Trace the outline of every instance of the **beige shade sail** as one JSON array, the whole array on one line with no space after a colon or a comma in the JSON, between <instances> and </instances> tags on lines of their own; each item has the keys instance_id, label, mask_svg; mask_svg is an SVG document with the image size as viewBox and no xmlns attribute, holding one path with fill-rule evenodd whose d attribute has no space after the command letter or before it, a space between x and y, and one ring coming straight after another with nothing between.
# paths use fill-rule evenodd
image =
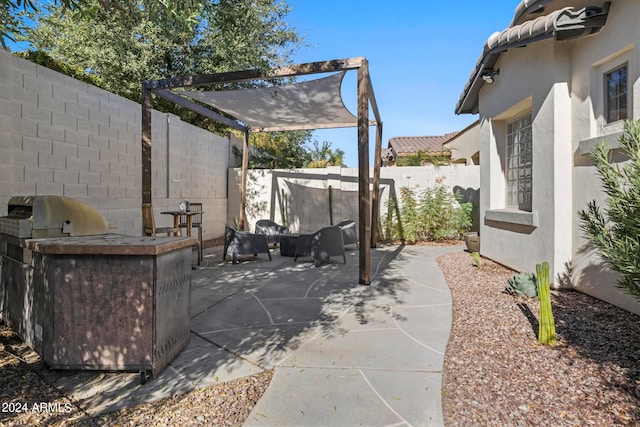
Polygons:
<instances>
[{"instance_id":1,"label":"beige shade sail","mask_svg":"<svg viewBox=\"0 0 640 427\"><path fill-rule=\"evenodd\" d=\"M291 130L349 127L357 126L357 118L345 107L341 94L341 86L346 70L329 76L303 82L280 86L238 90L216 91L189 91L181 89L173 89L174 93L194 99L230 115L248 126L252 132L265 132Z\"/></svg>"}]
</instances>

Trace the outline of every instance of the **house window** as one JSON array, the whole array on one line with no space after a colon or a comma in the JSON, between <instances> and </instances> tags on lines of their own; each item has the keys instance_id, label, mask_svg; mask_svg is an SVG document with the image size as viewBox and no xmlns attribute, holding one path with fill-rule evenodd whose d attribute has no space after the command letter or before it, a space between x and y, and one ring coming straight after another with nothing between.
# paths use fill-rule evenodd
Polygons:
<instances>
[{"instance_id":1,"label":"house window","mask_svg":"<svg viewBox=\"0 0 640 427\"><path fill-rule=\"evenodd\" d=\"M627 64L625 64L605 74L605 110L607 123L611 123L620 120L625 120L628 116L627 111L628 91Z\"/></svg>"},{"instance_id":2,"label":"house window","mask_svg":"<svg viewBox=\"0 0 640 427\"><path fill-rule=\"evenodd\" d=\"M506 170L507 198L506 203L507 207L527 211L532 211L532 130L531 123L532 117L530 113L507 124L507 166Z\"/></svg>"}]
</instances>

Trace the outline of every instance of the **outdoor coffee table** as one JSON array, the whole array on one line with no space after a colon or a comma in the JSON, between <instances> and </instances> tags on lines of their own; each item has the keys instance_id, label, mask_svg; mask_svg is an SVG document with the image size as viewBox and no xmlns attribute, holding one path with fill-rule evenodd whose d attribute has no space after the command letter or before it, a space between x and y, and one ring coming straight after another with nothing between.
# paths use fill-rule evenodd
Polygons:
<instances>
[{"instance_id":1,"label":"outdoor coffee table","mask_svg":"<svg viewBox=\"0 0 640 427\"><path fill-rule=\"evenodd\" d=\"M295 257L296 243L298 234L279 234L280 242L280 256Z\"/></svg>"}]
</instances>

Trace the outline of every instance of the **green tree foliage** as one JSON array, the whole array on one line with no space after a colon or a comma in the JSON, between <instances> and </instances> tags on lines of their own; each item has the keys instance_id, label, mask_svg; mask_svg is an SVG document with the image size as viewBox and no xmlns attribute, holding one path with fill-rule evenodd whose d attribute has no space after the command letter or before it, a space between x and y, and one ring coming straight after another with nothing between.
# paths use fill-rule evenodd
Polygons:
<instances>
[{"instance_id":1,"label":"green tree foliage","mask_svg":"<svg viewBox=\"0 0 640 427\"><path fill-rule=\"evenodd\" d=\"M284 64L290 60L291 52L302 43L295 30L287 25L283 19L290 10L285 4L271 0L224 0L203 2L199 16L188 18L173 13L167 8L153 7L154 2L139 0L122 1L120 6L125 12L119 13L99 7L99 0L85 0L95 10L90 19L71 12L62 5L48 5L45 10L33 15L37 25L26 32L32 46L37 50L46 52L52 59L84 70L101 78L104 89L139 102L141 91L140 82L145 80L255 68L266 69Z\"/></svg>"},{"instance_id":2,"label":"green tree foliage","mask_svg":"<svg viewBox=\"0 0 640 427\"><path fill-rule=\"evenodd\" d=\"M0 42L4 48L7 40L15 41L23 39L23 33L26 27L23 21L26 12L35 13L40 11L39 3L31 0L0 0ZM53 4L61 6L62 10L73 12L86 18L90 18L100 9L109 12L126 13L130 6L131 2L127 0L100 0L96 1L86 0L53 0ZM172 16L186 23L195 25L201 12L202 2L195 0L154 0L145 2L150 9L163 9Z\"/></svg>"},{"instance_id":3,"label":"green tree foliage","mask_svg":"<svg viewBox=\"0 0 640 427\"><path fill-rule=\"evenodd\" d=\"M308 151L310 159L304 167L313 168L325 168L329 166L345 166L343 160L345 152L340 149L332 149L329 141L323 141L321 146L316 139L314 140L313 145Z\"/></svg>"},{"instance_id":4,"label":"green tree foliage","mask_svg":"<svg viewBox=\"0 0 640 427\"><path fill-rule=\"evenodd\" d=\"M621 166L613 163L608 146L605 142L600 142L591 154L606 195L605 208L601 208L595 200L589 202L587 208L579 211L580 226L597 250L602 259L607 262L612 269L620 274L617 285L635 298L640 299L640 121L627 121L624 128L625 132L619 139L622 153L629 157L629 161Z\"/></svg>"},{"instance_id":5,"label":"green tree foliage","mask_svg":"<svg viewBox=\"0 0 640 427\"><path fill-rule=\"evenodd\" d=\"M292 52L304 41L284 20L290 9L285 2L276 0L208 0L204 2L159 0L123 0L107 2L103 0L63 0L39 8L30 8L30 14L36 25L24 31L35 52L23 53L25 57L137 102L141 99L141 82L146 80L249 69L268 69L289 63ZM261 147L271 142L275 145L263 149L261 157L252 159L253 167L299 167L305 164L304 144L308 143L310 132L286 132L263 137L253 136L251 143ZM166 100L153 97L154 109L175 114L185 121L218 133L226 133L226 127ZM285 82L248 82L249 86L287 83ZM231 89L239 85L229 87L218 86L210 89Z\"/></svg>"},{"instance_id":6,"label":"green tree foliage","mask_svg":"<svg viewBox=\"0 0 640 427\"><path fill-rule=\"evenodd\" d=\"M418 152L410 155L399 157L397 160L397 166L422 166L431 164L435 166L440 166L450 164L450 153L447 149L436 153L430 152L418 151Z\"/></svg>"},{"instance_id":7,"label":"green tree foliage","mask_svg":"<svg viewBox=\"0 0 640 427\"><path fill-rule=\"evenodd\" d=\"M312 131L289 131L287 132L277 132L255 133L250 135L249 143L257 149L249 155L249 168L254 169L285 169L298 168L302 167L309 162L309 155L305 149L305 145L310 139L312 135ZM241 150L234 149L234 154L240 157L242 154Z\"/></svg>"}]
</instances>

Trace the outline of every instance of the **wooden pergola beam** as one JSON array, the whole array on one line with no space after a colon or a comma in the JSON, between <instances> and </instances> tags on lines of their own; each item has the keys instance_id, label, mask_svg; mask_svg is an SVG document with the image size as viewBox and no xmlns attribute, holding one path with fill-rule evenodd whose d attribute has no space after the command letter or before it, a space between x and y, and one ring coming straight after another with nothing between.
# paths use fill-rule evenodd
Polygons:
<instances>
[{"instance_id":1,"label":"wooden pergola beam","mask_svg":"<svg viewBox=\"0 0 640 427\"><path fill-rule=\"evenodd\" d=\"M347 128L352 128L355 126L353 122L349 122L345 123L335 123L323 125L318 125L311 127L306 125L294 126L279 127L253 128L249 130L253 133L266 132L291 131L294 130L313 130L324 129ZM377 122L369 120L369 126L376 126Z\"/></svg>"},{"instance_id":2,"label":"wooden pergola beam","mask_svg":"<svg viewBox=\"0 0 640 427\"><path fill-rule=\"evenodd\" d=\"M225 125L238 130L244 131L248 130L248 127L242 125L236 121L222 115L206 107L192 101L166 89L153 90L154 94L197 113L203 116L219 122Z\"/></svg>"},{"instance_id":3,"label":"wooden pergola beam","mask_svg":"<svg viewBox=\"0 0 640 427\"><path fill-rule=\"evenodd\" d=\"M227 83L232 83L276 77L280 78L355 69L359 67L364 58L349 58L333 60L291 65L281 67L267 71L257 70L249 70L219 73L213 74L205 74L147 81L143 82L143 88L153 91L164 89L171 89L183 87L193 87Z\"/></svg>"}]
</instances>

